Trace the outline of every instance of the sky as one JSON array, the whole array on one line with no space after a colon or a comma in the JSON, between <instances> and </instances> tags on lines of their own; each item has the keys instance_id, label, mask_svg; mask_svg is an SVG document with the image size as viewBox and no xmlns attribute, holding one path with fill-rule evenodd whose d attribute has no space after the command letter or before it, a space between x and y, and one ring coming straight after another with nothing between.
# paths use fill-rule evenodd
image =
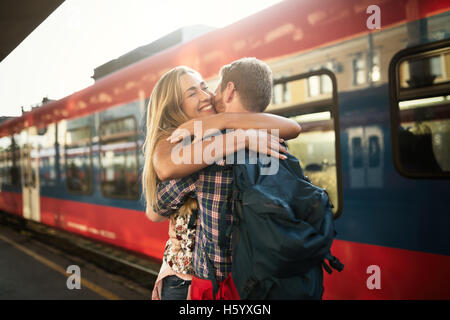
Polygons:
<instances>
[{"instance_id":1,"label":"sky","mask_svg":"<svg viewBox=\"0 0 450 320\"><path fill-rule=\"evenodd\" d=\"M0 64L0 116L21 116L21 105L26 112L34 105L38 105L44 97L57 100L95 83L91 77L95 68L138 47L149 43L181 27L199 24L220 28L242 19L277 3L282 0L172 0L157 1L152 0L67 0L44 21L15 49Z\"/></svg>"}]
</instances>

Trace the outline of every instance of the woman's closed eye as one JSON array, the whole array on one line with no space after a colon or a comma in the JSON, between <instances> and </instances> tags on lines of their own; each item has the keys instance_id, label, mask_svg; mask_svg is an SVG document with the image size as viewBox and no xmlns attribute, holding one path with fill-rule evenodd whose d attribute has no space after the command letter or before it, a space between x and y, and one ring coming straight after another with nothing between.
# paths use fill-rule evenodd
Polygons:
<instances>
[{"instance_id":1,"label":"woman's closed eye","mask_svg":"<svg viewBox=\"0 0 450 320\"><path fill-rule=\"evenodd\" d=\"M204 88L197 89L193 89L192 88L191 93L188 94L188 97L192 97L196 95L198 92L200 90L204 92L206 92L208 89L208 87L204 87Z\"/></svg>"}]
</instances>

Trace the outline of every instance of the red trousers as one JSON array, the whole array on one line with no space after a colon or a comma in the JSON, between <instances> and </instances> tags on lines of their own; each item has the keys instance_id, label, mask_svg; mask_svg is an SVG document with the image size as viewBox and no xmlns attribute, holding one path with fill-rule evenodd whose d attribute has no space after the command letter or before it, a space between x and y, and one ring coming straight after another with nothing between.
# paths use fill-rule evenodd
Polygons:
<instances>
[{"instance_id":1,"label":"red trousers","mask_svg":"<svg viewBox=\"0 0 450 320\"><path fill-rule=\"evenodd\" d=\"M191 300L213 300L213 291L212 282L209 280L201 279L193 276L191 284ZM216 300L240 300L239 295L232 279L230 273L228 277L223 281L218 282L219 289L216 295Z\"/></svg>"}]
</instances>

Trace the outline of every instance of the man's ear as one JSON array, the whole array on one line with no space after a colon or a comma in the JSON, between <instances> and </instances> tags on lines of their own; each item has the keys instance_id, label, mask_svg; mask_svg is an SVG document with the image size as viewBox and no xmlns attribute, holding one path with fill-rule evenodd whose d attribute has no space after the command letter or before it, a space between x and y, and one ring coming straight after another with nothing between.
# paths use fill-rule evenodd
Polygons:
<instances>
[{"instance_id":1,"label":"man's ear","mask_svg":"<svg viewBox=\"0 0 450 320\"><path fill-rule=\"evenodd\" d=\"M235 92L236 94L235 87L235 86L233 82L228 82L225 89L223 93L223 98L224 102L228 103L231 102L234 97Z\"/></svg>"}]
</instances>

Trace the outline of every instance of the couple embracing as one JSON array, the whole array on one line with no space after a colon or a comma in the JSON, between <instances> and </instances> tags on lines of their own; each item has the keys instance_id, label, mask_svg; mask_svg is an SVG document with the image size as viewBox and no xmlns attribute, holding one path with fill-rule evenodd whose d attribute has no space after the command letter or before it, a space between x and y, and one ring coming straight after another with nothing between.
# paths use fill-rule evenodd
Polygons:
<instances>
[{"instance_id":1,"label":"couple embracing","mask_svg":"<svg viewBox=\"0 0 450 320\"><path fill-rule=\"evenodd\" d=\"M153 299L191 299L195 300L212 299L240 299L231 277L232 255L231 234L221 238L218 229L232 225L233 164L228 163L229 156L246 149L281 160L286 159L287 150L282 142L296 137L302 128L294 121L283 117L262 113L270 103L272 95L272 73L268 65L256 58L243 58L223 67L220 71L218 85L213 95L199 73L187 67L177 67L164 74L155 86L150 98L147 117L147 136L144 144L145 162L143 173L143 189L146 200L146 214L154 223L170 219L169 236L164 253L163 262L153 293ZM191 138L196 121L201 121L203 132L212 132L207 129L216 129L216 134ZM174 159L174 149L189 157L180 162ZM216 278L219 290L213 293L211 278ZM207 155L203 154L198 157L198 150L214 150ZM212 269L216 275L210 275Z\"/></svg>"}]
</instances>

